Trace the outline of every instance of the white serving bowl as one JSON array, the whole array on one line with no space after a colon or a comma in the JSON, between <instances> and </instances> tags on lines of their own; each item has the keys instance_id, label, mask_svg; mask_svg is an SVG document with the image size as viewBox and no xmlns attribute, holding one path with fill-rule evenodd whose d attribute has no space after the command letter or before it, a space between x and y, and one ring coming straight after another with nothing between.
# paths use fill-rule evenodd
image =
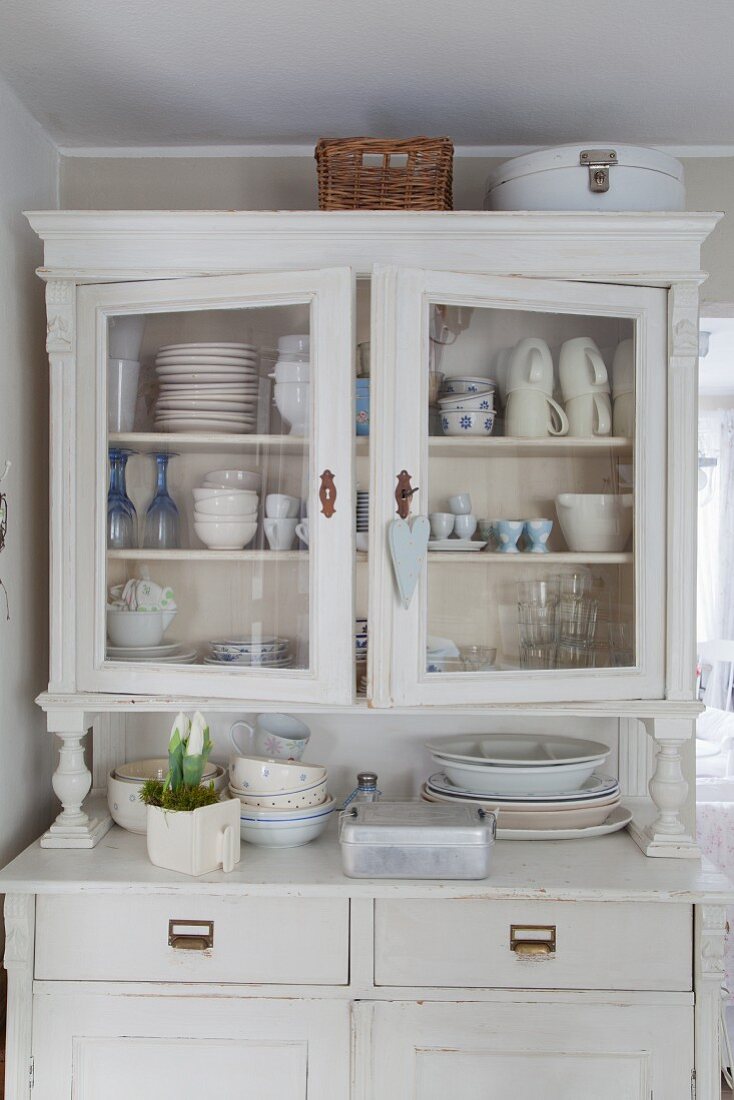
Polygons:
<instances>
[{"instance_id":1,"label":"white serving bowl","mask_svg":"<svg viewBox=\"0 0 734 1100\"><path fill-rule=\"evenodd\" d=\"M327 775L326 767L319 764L308 764L301 761L284 761L269 757L261 757L249 756L232 756L229 763L229 774L230 784L237 789L237 793L249 794L254 791L260 794L275 794L302 790L325 780Z\"/></svg>"},{"instance_id":2,"label":"white serving bowl","mask_svg":"<svg viewBox=\"0 0 734 1100\"><path fill-rule=\"evenodd\" d=\"M168 769L168 759L156 759L154 760L137 762L138 766L147 764L151 766L151 776L142 777L137 780L118 778L113 770L108 775L107 800L111 816L116 823L131 832L141 834L146 834L147 807L138 797L146 777L156 778L162 764L164 777ZM206 786L212 782L219 793L226 789L227 777L225 769L213 764L214 774L203 778L202 785Z\"/></svg>"},{"instance_id":3,"label":"white serving bowl","mask_svg":"<svg viewBox=\"0 0 734 1100\"><path fill-rule=\"evenodd\" d=\"M306 434L310 419L311 393L309 383L276 383L274 387L274 400L277 408L284 420L290 424L293 434Z\"/></svg>"},{"instance_id":4,"label":"white serving bowl","mask_svg":"<svg viewBox=\"0 0 734 1100\"><path fill-rule=\"evenodd\" d=\"M274 821L278 823L294 820L306 820L319 817L335 809L335 800L331 795L327 794L324 800L320 805L308 808L286 809L273 810L268 808L258 808L244 805L240 816L256 821Z\"/></svg>"},{"instance_id":5,"label":"white serving bowl","mask_svg":"<svg viewBox=\"0 0 734 1100\"><path fill-rule=\"evenodd\" d=\"M276 380L276 383L308 383L310 380L310 363L306 362L296 362L278 361L275 365L274 372L268 375L268 377Z\"/></svg>"},{"instance_id":6,"label":"white serving bowl","mask_svg":"<svg viewBox=\"0 0 734 1100\"><path fill-rule=\"evenodd\" d=\"M163 779L167 773L169 766L168 757L146 759L128 762L117 767L114 772L116 779L125 782L140 783L150 778L158 778ZM212 779L225 769L210 762L205 765L203 775L204 779Z\"/></svg>"},{"instance_id":7,"label":"white serving bowl","mask_svg":"<svg viewBox=\"0 0 734 1100\"><path fill-rule=\"evenodd\" d=\"M333 806L322 814L311 818L285 821L256 820L240 817L241 838L252 844L269 847L294 847L303 845L319 837L327 827L333 810Z\"/></svg>"},{"instance_id":8,"label":"white serving bowl","mask_svg":"<svg viewBox=\"0 0 734 1100\"><path fill-rule=\"evenodd\" d=\"M585 494L563 493L556 497L556 508L560 525L570 551L577 552L623 552L631 533L633 520L633 494Z\"/></svg>"},{"instance_id":9,"label":"white serving bowl","mask_svg":"<svg viewBox=\"0 0 734 1100\"><path fill-rule=\"evenodd\" d=\"M295 809L316 807L323 804L327 796L327 778L306 788L276 794L272 793L255 793L250 790L244 791L230 784L230 792L233 797L239 798L243 806L282 811Z\"/></svg>"},{"instance_id":10,"label":"white serving bowl","mask_svg":"<svg viewBox=\"0 0 734 1100\"><path fill-rule=\"evenodd\" d=\"M494 425L494 411L458 410L445 411L441 410L441 424L444 435L451 436L490 436Z\"/></svg>"},{"instance_id":11,"label":"white serving bowl","mask_svg":"<svg viewBox=\"0 0 734 1100\"><path fill-rule=\"evenodd\" d=\"M137 647L154 646L160 644L166 630L175 616L176 612L159 610L145 611L135 611L113 608L108 608L106 614L107 634L113 645L123 647Z\"/></svg>"},{"instance_id":12,"label":"white serving bowl","mask_svg":"<svg viewBox=\"0 0 734 1100\"><path fill-rule=\"evenodd\" d=\"M214 520L199 518L195 518L194 523L195 532L201 541L210 549L242 549L250 543L256 534L258 523L254 520L246 519L236 519Z\"/></svg>"},{"instance_id":13,"label":"white serving bowl","mask_svg":"<svg viewBox=\"0 0 734 1100\"><path fill-rule=\"evenodd\" d=\"M214 522L224 525L230 525L246 523L257 523L257 513L256 511L240 515L212 515L201 511L198 505L194 508L194 520L205 524Z\"/></svg>"},{"instance_id":14,"label":"white serving bowl","mask_svg":"<svg viewBox=\"0 0 734 1100\"><path fill-rule=\"evenodd\" d=\"M204 487L212 487L229 489L252 490L259 493L262 486L262 474L255 472L238 469L226 469L208 472L205 477L203 483Z\"/></svg>"},{"instance_id":15,"label":"white serving bowl","mask_svg":"<svg viewBox=\"0 0 734 1100\"><path fill-rule=\"evenodd\" d=\"M542 766L523 766L475 764L446 759L437 753L432 753L432 759L454 784L470 793L490 796L544 794L557 794L580 789L593 773L597 765L595 760L566 764L560 763L552 767Z\"/></svg>"},{"instance_id":16,"label":"white serving bowl","mask_svg":"<svg viewBox=\"0 0 734 1100\"><path fill-rule=\"evenodd\" d=\"M195 507L196 513L203 516L212 516L221 518L242 517L256 514L258 506L257 493L254 504L249 493L238 494L227 493L213 498L196 500Z\"/></svg>"}]
</instances>

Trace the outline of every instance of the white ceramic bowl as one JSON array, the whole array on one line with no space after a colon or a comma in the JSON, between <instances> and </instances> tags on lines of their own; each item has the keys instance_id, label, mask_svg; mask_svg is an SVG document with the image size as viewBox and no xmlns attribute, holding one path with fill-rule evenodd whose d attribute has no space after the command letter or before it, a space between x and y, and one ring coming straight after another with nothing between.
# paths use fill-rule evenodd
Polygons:
<instances>
[{"instance_id":1,"label":"white ceramic bowl","mask_svg":"<svg viewBox=\"0 0 734 1100\"><path fill-rule=\"evenodd\" d=\"M196 500L195 507L196 512L202 516L227 517L241 517L257 514L258 500L256 493L254 504L249 493L236 494L226 493L213 498Z\"/></svg>"},{"instance_id":2,"label":"white ceramic bowl","mask_svg":"<svg viewBox=\"0 0 734 1100\"><path fill-rule=\"evenodd\" d=\"M191 490L197 505L203 503L211 504L213 501L226 500L230 499L249 504L251 509L256 509L259 502L259 493L252 490L233 489L229 487L219 488L212 486L204 486Z\"/></svg>"},{"instance_id":3,"label":"white ceramic bowl","mask_svg":"<svg viewBox=\"0 0 734 1100\"><path fill-rule=\"evenodd\" d=\"M246 817L240 819L241 838L252 844L269 847L294 847L303 845L319 837L326 829L333 811L333 807L320 815L307 819L283 821L253 820Z\"/></svg>"},{"instance_id":4,"label":"white ceramic bowl","mask_svg":"<svg viewBox=\"0 0 734 1100\"><path fill-rule=\"evenodd\" d=\"M494 411L494 389L485 389L475 394L466 394L444 398L439 398L438 404L441 412L448 412L464 410L479 411Z\"/></svg>"},{"instance_id":5,"label":"white ceramic bowl","mask_svg":"<svg viewBox=\"0 0 734 1100\"><path fill-rule=\"evenodd\" d=\"M278 353L291 353L308 354L310 349L310 334L293 334L279 337L277 343Z\"/></svg>"},{"instance_id":6,"label":"white ceramic bowl","mask_svg":"<svg viewBox=\"0 0 734 1100\"><path fill-rule=\"evenodd\" d=\"M251 542L257 531L257 522L246 518L241 520L208 520L195 518L194 525L195 532L201 541L210 549L243 549Z\"/></svg>"},{"instance_id":7,"label":"white ceramic bowl","mask_svg":"<svg viewBox=\"0 0 734 1100\"><path fill-rule=\"evenodd\" d=\"M169 764L167 756L133 761L118 766L114 773L116 779L127 782L140 783L150 778L164 778L168 770ZM203 777L213 779L218 771L224 771L219 766L210 762L205 765Z\"/></svg>"},{"instance_id":8,"label":"white ceramic bowl","mask_svg":"<svg viewBox=\"0 0 734 1100\"><path fill-rule=\"evenodd\" d=\"M238 797L244 806L281 811L302 808L316 807L323 804L327 796L327 779L325 778L319 782L307 788L275 794L271 793L254 793L250 791L246 792L230 785L230 792L233 797Z\"/></svg>"},{"instance_id":9,"label":"white ceramic bowl","mask_svg":"<svg viewBox=\"0 0 734 1100\"><path fill-rule=\"evenodd\" d=\"M594 760L568 764L558 764L552 767L538 766L522 766L473 764L448 759L432 752L432 759L453 783L470 793L491 796L537 794L557 794L580 789L593 773L598 762Z\"/></svg>"},{"instance_id":10,"label":"white ceramic bowl","mask_svg":"<svg viewBox=\"0 0 734 1100\"><path fill-rule=\"evenodd\" d=\"M633 513L633 494L583 494L563 493L556 497L556 508L560 525L570 552L620 552L624 550L632 531Z\"/></svg>"},{"instance_id":11,"label":"white ceramic bowl","mask_svg":"<svg viewBox=\"0 0 734 1100\"><path fill-rule=\"evenodd\" d=\"M325 766L318 764L308 764L301 761L282 761L271 757L243 756L232 756L229 765L229 776L231 785L237 789L237 793L250 794L253 790L259 794L275 794L302 790L326 779L327 771Z\"/></svg>"},{"instance_id":12,"label":"white ceramic bowl","mask_svg":"<svg viewBox=\"0 0 734 1100\"><path fill-rule=\"evenodd\" d=\"M468 393L476 393L483 389L496 389L497 384L493 379L476 376L460 376L454 377L446 376L442 386L442 396L458 395Z\"/></svg>"},{"instance_id":13,"label":"white ceramic bowl","mask_svg":"<svg viewBox=\"0 0 734 1100\"><path fill-rule=\"evenodd\" d=\"M319 805L311 808L283 809L276 811L248 806L241 811L241 816L256 821L274 821L278 823L294 820L306 820L316 818L330 812L336 808L335 801L331 795L327 794L323 802Z\"/></svg>"},{"instance_id":14,"label":"white ceramic bowl","mask_svg":"<svg viewBox=\"0 0 734 1100\"><path fill-rule=\"evenodd\" d=\"M131 832L141 834L146 834L147 806L138 798L145 779L134 780L118 778L113 769L108 776L107 799L111 816L116 823ZM215 765L215 774L202 780L203 786L213 782L216 790L221 793L227 787L227 776L224 768ZM138 761L138 764L151 764L152 777L156 777L159 765L164 764L164 776L168 766L167 760Z\"/></svg>"},{"instance_id":15,"label":"white ceramic bowl","mask_svg":"<svg viewBox=\"0 0 734 1100\"><path fill-rule=\"evenodd\" d=\"M208 472L204 479L204 487L212 486L218 488L248 490L252 490L259 493L262 486L262 474L255 472L238 469L226 469Z\"/></svg>"},{"instance_id":16,"label":"white ceramic bowl","mask_svg":"<svg viewBox=\"0 0 734 1100\"><path fill-rule=\"evenodd\" d=\"M310 363L306 362L284 362L276 361L274 372L268 375L269 378L275 379L276 383L308 383L310 380Z\"/></svg>"},{"instance_id":17,"label":"white ceramic bowl","mask_svg":"<svg viewBox=\"0 0 734 1100\"><path fill-rule=\"evenodd\" d=\"M447 436L490 436L494 425L494 412L490 410L485 411L463 410L444 411L440 413L443 433Z\"/></svg>"},{"instance_id":18,"label":"white ceramic bowl","mask_svg":"<svg viewBox=\"0 0 734 1100\"><path fill-rule=\"evenodd\" d=\"M175 615L175 612L159 610L147 611L133 611L111 608L106 611L107 634L113 645L123 647L137 647L154 646L160 644L167 628Z\"/></svg>"},{"instance_id":19,"label":"white ceramic bowl","mask_svg":"<svg viewBox=\"0 0 734 1100\"><path fill-rule=\"evenodd\" d=\"M240 515L212 515L201 511L198 505L194 508L194 520L205 524L213 522L224 525L232 525L246 523L257 523L257 511Z\"/></svg>"},{"instance_id":20,"label":"white ceramic bowl","mask_svg":"<svg viewBox=\"0 0 734 1100\"><path fill-rule=\"evenodd\" d=\"M281 415L291 426L295 434L305 434L310 418L311 394L309 383L276 383L274 387L274 400L277 408Z\"/></svg>"}]
</instances>

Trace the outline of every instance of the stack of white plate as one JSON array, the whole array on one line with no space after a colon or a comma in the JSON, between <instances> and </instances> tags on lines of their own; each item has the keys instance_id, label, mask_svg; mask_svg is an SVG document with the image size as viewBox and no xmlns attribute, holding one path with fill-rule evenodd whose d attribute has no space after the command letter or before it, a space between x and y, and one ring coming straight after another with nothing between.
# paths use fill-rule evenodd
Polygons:
<instances>
[{"instance_id":1,"label":"stack of white plate","mask_svg":"<svg viewBox=\"0 0 734 1100\"><path fill-rule=\"evenodd\" d=\"M210 654L204 658L204 664L257 668L279 669L292 666L293 662L289 639L267 635L259 637L235 637L212 640L209 644Z\"/></svg>"},{"instance_id":2,"label":"stack of white plate","mask_svg":"<svg viewBox=\"0 0 734 1100\"><path fill-rule=\"evenodd\" d=\"M504 839L571 839L601 835L622 829L631 819L631 812L621 806L618 780L598 773L611 751L602 743L561 736L501 735L444 739L428 745L434 762L441 770L430 777L422 787L422 799L432 802L462 802L499 811L498 836Z\"/></svg>"},{"instance_id":3,"label":"stack of white plate","mask_svg":"<svg viewBox=\"0 0 734 1100\"><path fill-rule=\"evenodd\" d=\"M155 430L170 432L208 432L251 433L256 429L259 387L258 353L254 345L234 342L200 342L195 343L167 345L159 349L155 365L159 386L155 416Z\"/></svg>"},{"instance_id":4,"label":"stack of white plate","mask_svg":"<svg viewBox=\"0 0 734 1100\"><path fill-rule=\"evenodd\" d=\"M116 661L127 661L139 663L145 662L159 664L163 663L180 664L191 664L197 660L197 654L195 650L180 642L147 646L117 646L107 643L107 658Z\"/></svg>"}]
</instances>

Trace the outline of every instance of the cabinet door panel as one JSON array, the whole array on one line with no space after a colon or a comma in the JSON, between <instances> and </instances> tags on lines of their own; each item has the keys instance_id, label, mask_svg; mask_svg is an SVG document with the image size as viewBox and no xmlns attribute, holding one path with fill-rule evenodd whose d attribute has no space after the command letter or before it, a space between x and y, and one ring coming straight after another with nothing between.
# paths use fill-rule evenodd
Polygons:
<instances>
[{"instance_id":1,"label":"cabinet door panel","mask_svg":"<svg viewBox=\"0 0 734 1100\"><path fill-rule=\"evenodd\" d=\"M484 1100L599 1100L649 1100L651 1094L670 1100L689 1100L693 1062L693 1008L682 1004L667 1005L660 999L649 1004L626 1004L622 995L616 1004L532 1002L462 1003L395 1003L357 1006L356 1012L371 1015L361 1032L371 1035L371 1079L366 1098L410 1097L416 1100L472 1100L479 1095Z\"/></svg>"},{"instance_id":2,"label":"cabinet door panel","mask_svg":"<svg viewBox=\"0 0 734 1100\"><path fill-rule=\"evenodd\" d=\"M557 282L386 268L375 271L373 290L373 401L382 413L374 422L374 555L388 556L385 528L394 517L396 474L405 469L421 492L412 498L412 513L432 517L432 533L418 586L407 610L397 597L390 567L375 560L374 574L383 589L373 592L370 616L375 705L399 705L655 698L663 696L665 639L666 293L659 289Z\"/></svg>"},{"instance_id":3,"label":"cabinet door panel","mask_svg":"<svg viewBox=\"0 0 734 1100\"><path fill-rule=\"evenodd\" d=\"M78 685L82 690L349 704L353 698L353 488L353 275L347 268L82 287L79 293L76 480L68 516L77 523L78 630L77 643ZM107 371L108 356L120 355L120 331L129 321L137 325L140 368L133 410L124 422L116 407L115 374ZM177 610L157 620L159 589L147 620L134 620L107 604L120 598L127 581L149 579L163 591L163 606L170 608L169 587ZM302 361L284 364L274 383L277 348L300 333ZM323 511L319 496L324 472L337 509Z\"/></svg>"},{"instance_id":4,"label":"cabinet door panel","mask_svg":"<svg viewBox=\"0 0 734 1100\"><path fill-rule=\"evenodd\" d=\"M242 1100L345 1100L349 1089L349 1008L345 1002L243 1000L227 997L215 998L105 995L46 995L40 991L34 1001L33 1045L35 1068L34 1098L41 1100L126 1100L133 1095L140 1100L178 1100L183 1097L224 1095Z\"/></svg>"}]
</instances>

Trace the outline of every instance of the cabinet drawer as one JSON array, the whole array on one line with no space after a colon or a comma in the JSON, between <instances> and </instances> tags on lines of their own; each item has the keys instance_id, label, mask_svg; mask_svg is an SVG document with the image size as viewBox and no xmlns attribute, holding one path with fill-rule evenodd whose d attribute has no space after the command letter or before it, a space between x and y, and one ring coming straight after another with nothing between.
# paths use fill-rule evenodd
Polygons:
<instances>
[{"instance_id":1,"label":"cabinet drawer","mask_svg":"<svg viewBox=\"0 0 734 1100\"><path fill-rule=\"evenodd\" d=\"M348 982L349 899L205 897L159 895L128 897L111 895L39 896L37 901L35 977L40 980L85 980L203 982L265 984L343 985ZM202 938L211 932L212 946L203 948Z\"/></svg>"},{"instance_id":2,"label":"cabinet drawer","mask_svg":"<svg viewBox=\"0 0 734 1100\"><path fill-rule=\"evenodd\" d=\"M482 899L378 900L375 904L375 984L380 986L664 990L689 991L692 987L692 914L690 906L646 903L501 902ZM516 947L520 943L542 945Z\"/></svg>"}]
</instances>

